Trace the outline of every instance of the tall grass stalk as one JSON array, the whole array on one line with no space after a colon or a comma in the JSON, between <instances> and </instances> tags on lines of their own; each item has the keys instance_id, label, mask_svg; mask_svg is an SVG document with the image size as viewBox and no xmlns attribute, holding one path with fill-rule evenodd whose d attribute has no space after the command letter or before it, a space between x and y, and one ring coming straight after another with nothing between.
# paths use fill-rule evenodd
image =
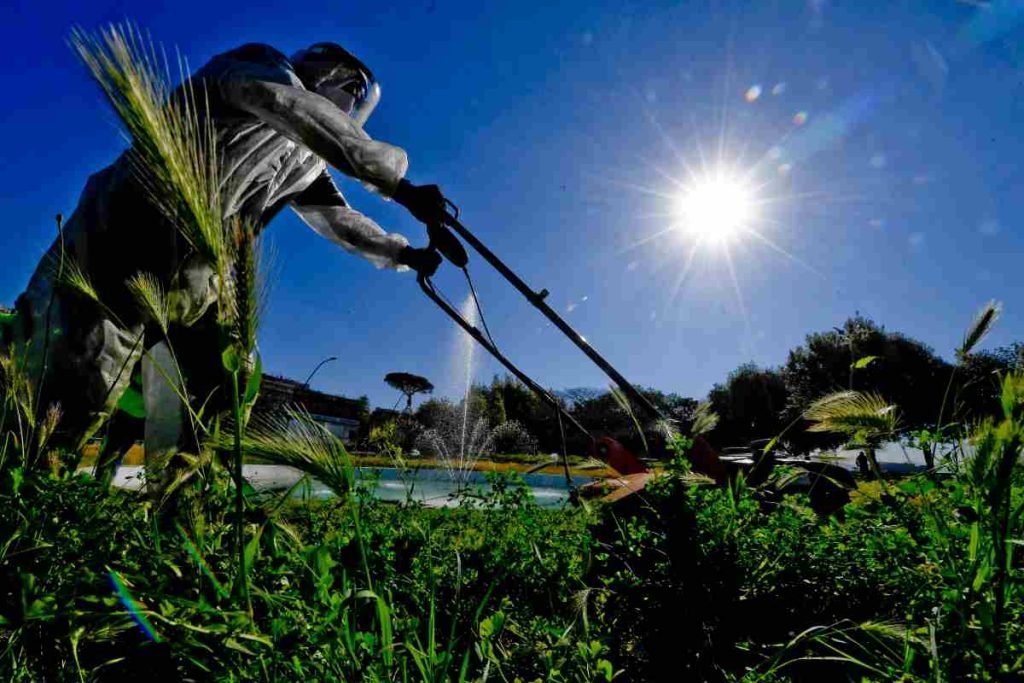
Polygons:
<instances>
[{"instance_id":1,"label":"tall grass stalk","mask_svg":"<svg viewBox=\"0 0 1024 683\"><path fill-rule=\"evenodd\" d=\"M154 203L198 252L214 264L222 261L225 243L215 136L212 120L206 114L208 103L204 92L198 94L187 74L187 65L179 56L178 65L182 86L172 94L167 56L131 24L109 25L95 36L77 28L72 31L70 42L120 119L132 144L130 160L140 182Z\"/></svg>"},{"instance_id":2,"label":"tall grass stalk","mask_svg":"<svg viewBox=\"0 0 1024 683\"><path fill-rule=\"evenodd\" d=\"M42 342L43 346L39 375L36 381L36 389L35 406L38 411L42 398L42 392L49 365L49 350L53 309L55 302L55 288L51 287L45 315L45 322ZM63 215L59 213L55 217L60 248L60 254L57 275L58 280L63 276L65 257L63 221Z\"/></svg>"},{"instance_id":3,"label":"tall grass stalk","mask_svg":"<svg viewBox=\"0 0 1024 683\"><path fill-rule=\"evenodd\" d=\"M233 216L229 223L220 269L220 295L218 299L218 316L225 340L222 353L223 365L227 373L231 398L233 441L233 470L235 485L236 541L239 565L241 598L249 604L244 532L245 505L243 467L243 435L258 393L260 377L256 347L263 289L259 285L259 246L254 225Z\"/></svg>"},{"instance_id":4,"label":"tall grass stalk","mask_svg":"<svg viewBox=\"0 0 1024 683\"><path fill-rule=\"evenodd\" d=\"M219 287L218 318L226 337L221 353L230 388L234 430L235 527L241 597L248 603L244 534L244 481L242 475L242 431L259 382L251 383L250 358L255 349L257 316L253 302L256 281L253 228L235 220L229 233L224 221L215 133L205 93L198 93L187 75L187 65L179 58L178 63L182 84L176 91L171 89L166 55L131 25L111 25L95 36L75 28L70 42L122 122L132 145L128 155L134 174L153 202L196 252L214 266ZM154 281L140 275L132 281L139 300L166 334L168 308Z\"/></svg>"},{"instance_id":5,"label":"tall grass stalk","mask_svg":"<svg viewBox=\"0 0 1024 683\"><path fill-rule=\"evenodd\" d=\"M963 594L969 599L965 606L980 626L981 650L992 672L1005 673L1006 606L1012 589L1018 594L1023 593L1020 578L1014 576L1013 548L1024 534L1024 501L1014 507L1013 484L1022 482L1024 469L1021 460L1024 449L1024 374L1017 373L1004 377L1001 400L1003 416L998 423L986 422L980 428L976 437L975 453L967 464L964 473L974 514L970 537L968 583Z\"/></svg>"},{"instance_id":6,"label":"tall grass stalk","mask_svg":"<svg viewBox=\"0 0 1024 683\"><path fill-rule=\"evenodd\" d=\"M824 432L845 435L851 444L863 448L873 474L878 480L882 481L882 473L876 457L876 450L881 441L894 435L898 425L897 408L877 395L855 391L839 391L816 400L804 413L803 417L812 422L807 431Z\"/></svg>"},{"instance_id":7,"label":"tall grass stalk","mask_svg":"<svg viewBox=\"0 0 1024 683\"><path fill-rule=\"evenodd\" d=\"M944 419L950 396L958 370L967 358L988 334L994 326L1002 312L1002 306L1000 302L992 300L983 305L966 331L962 342L955 352L956 362L953 366L939 408L935 429L937 435L941 434ZM929 444L924 451L927 467L932 470L935 466L935 451L938 445L937 441Z\"/></svg>"}]
</instances>

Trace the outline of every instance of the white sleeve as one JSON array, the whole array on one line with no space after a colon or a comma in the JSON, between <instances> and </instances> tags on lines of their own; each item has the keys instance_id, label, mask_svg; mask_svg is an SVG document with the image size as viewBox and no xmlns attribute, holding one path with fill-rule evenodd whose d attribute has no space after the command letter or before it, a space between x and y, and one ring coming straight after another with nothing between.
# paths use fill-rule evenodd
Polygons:
<instances>
[{"instance_id":1,"label":"white sleeve","mask_svg":"<svg viewBox=\"0 0 1024 683\"><path fill-rule=\"evenodd\" d=\"M257 116L283 134L305 146L341 172L360 181L370 189L388 197L392 196L399 182L407 173L408 161L406 151L396 146L371 139L357 123L329 100L298 85L276 82L271 77L261 78L259 66L246 65L230 71L219 79L219 92L231 105Z\"/></svg>"},{"instance_id":2,"label":"white sleeve","mask_svg":"<svg viewBox=\"0 0 1024 683\"><path fill-rule=\"evenodd\" d=\"M293 205L294 209L306 224L321 236L337 244L349 252L362 256L379 268L389 268L401 271L409 270L406 266L399 264L397 258L400 251L409 244L408 240L400 234L386 232L376 222L359 212L347 206L317 206Z\"/></svg>"}]
</instances>

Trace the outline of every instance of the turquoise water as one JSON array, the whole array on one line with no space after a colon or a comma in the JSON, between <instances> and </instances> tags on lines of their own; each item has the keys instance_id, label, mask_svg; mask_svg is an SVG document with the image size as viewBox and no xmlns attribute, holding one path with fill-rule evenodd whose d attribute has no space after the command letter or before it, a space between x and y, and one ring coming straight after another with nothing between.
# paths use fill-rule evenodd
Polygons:
<instances>
[{"instance_id":1,"label":"turquoise water","mask_svg":"<svg viewBox=\"0 0 1024 683\"><path fill-rule=\"evenodd\" d=\"M428 506L447 507L459 505L459 494L486 494L490 490L485 474L478 472L459 473L457 482L446 470L426 469L400 471L395 468L357 468L357 477L368 479L376 478L373 495L382 500L397 502L416 501ZM302 477L302 473L290 467L275 465L244 465L243 476L258 491L284 491L295 485ZM548 509L560 507L568 501L569 489L564 476L545 474L524 474L523 478L532 493L537 504ZM142 486L143 468L139 466L123 466L118 469L113 484L122 488L137 489ZM323 498L333 495L324 485L314 480L310 487L297 489L295 495ZM592 479L585 477L572 477L572 487L588 483Z\"/></svg>"},{"instance_id":2,"label":"turquoise water","mask_svg":"<svg viewBox=\"0 0 1024 683\"><path fill-rule=\"evenodd\" d=\"M356 476L371 479L376 476L376 483L373 490L375 497L381 500L399 502L413 500L429 506L446 507L459 505L459 493L471 495L486 495L491 489L483 472L458 473L460 481L456 482L446 470L426 469L403 471L392 468L358 468ZM522 476L533 495L536 503L542 507L553 508L561 507L568 500L569 492L564 475L528 474ZM315 481L310 494L316 497L327 497L333 494L321 484ZM574 487L587 483L591 479L583 477L576 477L571 480Z\"/></svg>"}]
</instances>

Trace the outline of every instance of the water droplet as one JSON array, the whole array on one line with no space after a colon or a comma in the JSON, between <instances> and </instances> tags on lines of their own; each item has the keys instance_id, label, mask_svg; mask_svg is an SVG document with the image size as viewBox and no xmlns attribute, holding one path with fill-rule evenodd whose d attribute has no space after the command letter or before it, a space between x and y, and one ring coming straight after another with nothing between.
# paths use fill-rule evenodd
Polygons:
<instances>
[{"instance_id":1,"label":"water droplet","mask_svg":"<svg viewBox=\"0 0 1024 683\"><path fill-rule=\"evenodd\" d=\"M752 103L757 100L760 96L762 92L762 87L758 84L754 84L747 90L744 96L746 101L749 103Z\"/></svg>"},{"instance_id":2,"label":"water droplet","mask_svg":"<svg viewBox=\"0 0 1024 683\"><path fill-rule=\"evenodd\" d=\"M808 118L808 113L805 111L800 111L793 115L792 121L794 125L798 126L802 126L807 122Z\"/></svg>"},{"instance_id":3,"label":"water droplet","mask_svg":"<svg viewBox=\"0 0 1024 683\"><path fill-rule=\"evenodd\" d=\"M786 91L787 86L785 82L778 82L772 87L771 94L774 96L778 96L782 94Z\"/></svg>"}]
</instances>

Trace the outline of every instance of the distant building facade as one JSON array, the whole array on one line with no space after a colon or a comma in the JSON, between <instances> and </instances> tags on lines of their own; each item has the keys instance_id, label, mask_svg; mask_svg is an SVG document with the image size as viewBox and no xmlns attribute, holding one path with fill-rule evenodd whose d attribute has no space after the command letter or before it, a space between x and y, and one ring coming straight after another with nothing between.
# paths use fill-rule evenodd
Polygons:
<instances>
[{"instance_id":1,"label":"distant building facade","mask_svg":"<svg viewBox=\"0 0 1024 683\"><path fill-rule=\"evenodd\" d=\"M253 412L264 414L272 414L290 407L296 407L308 413L310 417L347 444L355 442L360 436L360 428L369 413L367 400L363 399L353 399L316 391L297 381L272 375L264 375L261 382L260 393Z\"/></svg>"}]
</instances>

